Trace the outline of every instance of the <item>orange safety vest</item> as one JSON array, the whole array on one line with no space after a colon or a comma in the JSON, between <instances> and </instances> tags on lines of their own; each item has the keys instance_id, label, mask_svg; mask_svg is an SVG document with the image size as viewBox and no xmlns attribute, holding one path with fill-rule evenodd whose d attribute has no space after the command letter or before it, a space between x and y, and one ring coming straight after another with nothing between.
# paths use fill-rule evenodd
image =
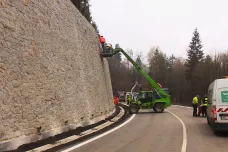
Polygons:
<instances>
[{"instance_id":1,"label":"orange safety vest","mask_svg":"<svg viewBox=\"0 0 228 152\"><path fill-rule=\"evenodd\" d=\"M100 37L100 41L101 43L105 43L106 41L104 37Z\"/></svg>"}]
</instances>

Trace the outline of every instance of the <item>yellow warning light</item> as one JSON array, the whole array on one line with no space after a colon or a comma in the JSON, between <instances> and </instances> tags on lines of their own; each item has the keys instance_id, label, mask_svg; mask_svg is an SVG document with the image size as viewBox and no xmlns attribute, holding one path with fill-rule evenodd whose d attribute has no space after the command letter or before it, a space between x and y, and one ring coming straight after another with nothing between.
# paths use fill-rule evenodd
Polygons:
<instances>
[{"instance_id":1,"label":"yellow warning light","mask_svg":"<svg viewBox=\"0 0 228 152\"><path fill-rule=\"evenodd\" d=\"M228 78L228 76L222 76L222 78Z\"/></svg>"}]
</instances>

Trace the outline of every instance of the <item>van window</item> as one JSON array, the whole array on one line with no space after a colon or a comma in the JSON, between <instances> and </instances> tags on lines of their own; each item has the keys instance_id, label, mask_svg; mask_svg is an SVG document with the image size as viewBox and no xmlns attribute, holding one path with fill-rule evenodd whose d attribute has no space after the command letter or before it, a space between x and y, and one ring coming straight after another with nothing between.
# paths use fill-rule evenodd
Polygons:
<instances>
[{"instance_id":1,"label":"van window","mask_svg":"<svg viewBox=\"0 0 228 152\"><path fill-rule=\"evenodd\" d=\"M153 97L152 92L148 92L147 95L148 100L152 101L150 100L152 100L152 95Z\"/></svg>"},{"instance_id":2,"label":"van window","mask_svg":"<svg viewBox=\"0 0 228 152\"><path fill-rule=\"evenodd\" d=\"M139 94L137 99L140 100L145 100L146 98L146 92L143 92Z\"/></svg>"},{"instance_id":3,"label":"van window","mask_svg":"<svg viewBox=\"0 0 228 152\"><path fill-rule=\"evenodd\" d=\"M211 88L208 92L208 103L211 104L212 104L212 100L213 90Z\"/></svg>"}]
</instances>

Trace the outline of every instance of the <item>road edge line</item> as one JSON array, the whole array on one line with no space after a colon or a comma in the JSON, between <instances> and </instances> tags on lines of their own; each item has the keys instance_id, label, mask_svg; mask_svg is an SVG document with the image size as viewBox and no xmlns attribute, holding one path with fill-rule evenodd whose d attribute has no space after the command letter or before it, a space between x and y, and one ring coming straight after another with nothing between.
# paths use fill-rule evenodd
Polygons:
<instances>
[{"instance_id":1,"label":"road edge line","mask_svg":"<svg viewBox=\"0 0 228 152\"><path fill-rule=\"evenodd\" d=\"M193 109L191 108L193 107L187 106L175 105L171 105L174 107L187 108Z\"/></svg>"},{"instance_id":2,"label":"road edge line","mask_svg":"<svg viewBox=\"0 0 228 152\"><path fill-rule=\"evenodd\" d=\"M174 116L181 122L183 130L183 138L181 152L186 152L187 144L187 134L186 127L184 123L178 116L171 112L167 110L167 112L168 112Z\"/></svg>"},{"instance_id":3,"label":"road edge line","mask_svg":"<svg viewBox=\"0 0 228 152\"><path fill-rule=\"evenodd\" d=\"M134 113L128 120L116 127L106 132L95 137L81 143L71 147L60 152L69 152L78 148L91 142L100 138L113 132L118 129L119 129L127 124L134 119L135 115Z\"/></svg>"}]
</instances>

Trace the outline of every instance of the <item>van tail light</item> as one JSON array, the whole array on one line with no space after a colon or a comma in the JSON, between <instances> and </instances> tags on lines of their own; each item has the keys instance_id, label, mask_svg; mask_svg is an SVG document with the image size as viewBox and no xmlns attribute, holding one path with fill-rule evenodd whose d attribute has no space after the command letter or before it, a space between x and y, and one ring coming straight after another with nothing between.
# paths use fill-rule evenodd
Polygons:
<instances>
[{"instance_id":1,"label":"van tail light","mask_svg":"<svg viewBox=\"0 0 228 152\"><path fill-rule=\"evenodd\" d=\"M216 121L217 119L217 115L216 106L213 106L212 112L213 114L213 120Z\"/></svg>"}]
</instances>

